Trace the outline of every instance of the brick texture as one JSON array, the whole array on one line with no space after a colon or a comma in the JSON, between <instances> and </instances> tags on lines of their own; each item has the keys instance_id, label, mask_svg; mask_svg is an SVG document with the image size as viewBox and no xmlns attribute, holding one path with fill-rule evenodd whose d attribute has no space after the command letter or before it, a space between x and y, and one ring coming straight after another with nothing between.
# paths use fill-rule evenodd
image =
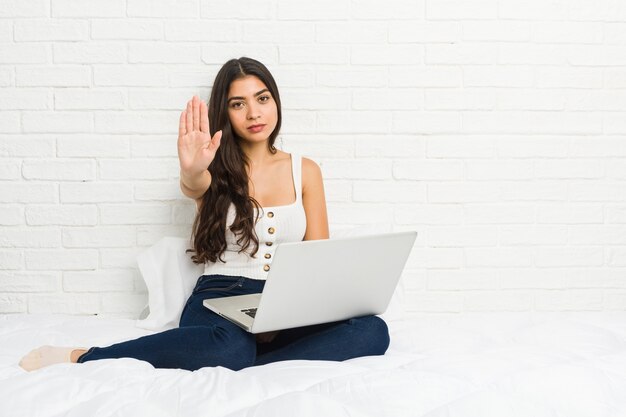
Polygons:
<instances>
[{"instance_id":1,"label":"brick texture","mask_svg":"<svg viewBox=\"0 0 626 417\"><path fill-rule=\"evenodd\" d=\"M229 58L247 55L263 61L275 75L283 100L283 130L277 145L317 161L324 176L331 230L378 223L392 230L417 230L419 235L403 274L404 310L413 314L476 311L626 310L626 8L617 0L550 2L539 0L333 0L303 3L286 0L110 0L5 0L0 8L0 313L67 313L136 317L148 299L134 258L162 236L188 236L195 206L178 190L177 125L180 110L194 93L206 99L219 66Z\"/></svg>"}]
</instances>

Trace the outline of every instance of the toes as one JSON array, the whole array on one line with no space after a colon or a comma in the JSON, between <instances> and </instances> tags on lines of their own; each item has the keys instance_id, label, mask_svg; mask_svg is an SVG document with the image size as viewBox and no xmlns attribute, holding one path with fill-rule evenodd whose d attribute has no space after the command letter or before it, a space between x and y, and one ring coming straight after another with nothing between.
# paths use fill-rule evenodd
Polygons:
<instances>
[{"instance_id":1,"label":"toes","mask_svg":"<svg viewBox=\"0 0 626 417\"><path fill-rule=\"evenodd\" d=\"M70 347L58 347L46 345L47 346L42 346L28 353L20 362L20 366L26 370L30 371L43 367L60 363L71 363L71 352L76 348Z\"/></svg>"},{"instance_id":2,"label":"toes","mask_svg":"<svg viewBox=\"0 0 626 417\"><path fill-rule=\"evenodd\" d=\"M20 360L19 365L21 367L27 371L31 371L40 368L40 363L41 356L38 348L30 352Z\"/></svg>"}]
</instances>

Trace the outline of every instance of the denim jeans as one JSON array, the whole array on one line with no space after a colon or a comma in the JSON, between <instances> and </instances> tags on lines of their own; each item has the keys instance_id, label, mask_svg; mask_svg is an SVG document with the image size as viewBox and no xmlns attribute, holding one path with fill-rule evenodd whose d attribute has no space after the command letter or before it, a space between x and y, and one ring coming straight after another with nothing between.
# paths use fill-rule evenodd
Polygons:
<instances>
[{"instance_id":1,"label":"denim jeans","mask_svg":"<svg viewBox=\"0 0 626 417\"><path fill-rule=\"evenodd\" d=\"M199 279L183 310L178 328L103 347L92 347L78 359L79 363L100 359L123 358L134 358L148 362L157 368L175 368L194 370L204 367L222 366L234 370L238 370L251 366L286 360L320 360L341 361L361 356L384 355L389 345L389 335L386 323L378 316L367 316L336 322L283 330L270 342L258 343L254 335L249 333L203 306L204 299L262 292L265 281L241 277L218 275L203 275Z\"/></svg>"}]
</instances>

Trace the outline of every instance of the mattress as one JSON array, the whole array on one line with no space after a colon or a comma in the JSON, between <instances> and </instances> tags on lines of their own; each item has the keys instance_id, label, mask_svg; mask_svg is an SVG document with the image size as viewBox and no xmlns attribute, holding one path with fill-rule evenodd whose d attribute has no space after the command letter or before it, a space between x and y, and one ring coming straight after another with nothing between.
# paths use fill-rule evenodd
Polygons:
<instances>
[{"instance_id":1,"label":"mattress","mask_svg":"<svg viewBox=\"0 0 626 417\"><path fill-rule=\"evenodd\" d=\"M389 322L392 341L388 353L380 357L364 357L342 362L312 361L287 361L249 368L236 372L220 367L191 371L153 368L149 363L129 358L94 361L83 364L59 364L28 373L17 365L20 358L32 348L45 344L64 346L103 346L154 332L136 327L134 320L93 316L33 315L0 315L0 416L56 417L137 416L315 416L526 417L626 416L626 312L494 313L417 316Z\"/></svg>"}]
</instances>

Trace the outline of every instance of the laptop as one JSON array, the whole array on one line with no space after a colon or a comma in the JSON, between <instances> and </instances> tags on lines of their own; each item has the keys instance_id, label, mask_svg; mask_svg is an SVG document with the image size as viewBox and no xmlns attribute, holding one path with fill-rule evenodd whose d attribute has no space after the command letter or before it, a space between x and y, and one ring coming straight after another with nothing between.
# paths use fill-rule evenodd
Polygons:
<instances>
[{"instance_id":1,"label":"laptop","mask_svg":"<svg viewBox=\"0 0 626 417\"><path fill-rule=\"evenodd\" d=\"M207 299L203 302L205 307L238 325L250 333L259 333L343 320L361 316L382 314L388 306L417 236L417 232L409 231L356 237L281 243L276 248L273 261L262 293Z\"/></svg>"}]
</instances>

